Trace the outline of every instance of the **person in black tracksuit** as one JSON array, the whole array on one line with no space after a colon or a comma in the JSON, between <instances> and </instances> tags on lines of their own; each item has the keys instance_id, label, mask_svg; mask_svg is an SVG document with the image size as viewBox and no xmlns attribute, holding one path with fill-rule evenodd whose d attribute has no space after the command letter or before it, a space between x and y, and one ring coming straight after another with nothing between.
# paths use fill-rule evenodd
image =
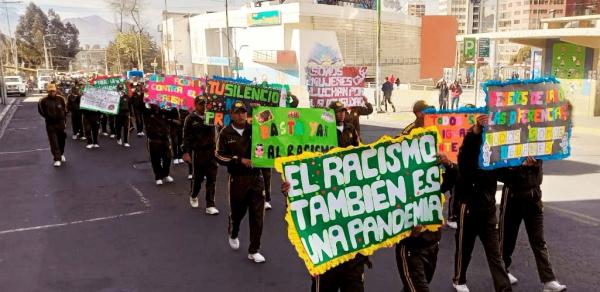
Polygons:
<instances>
[{"instance_id":1,"label":"person in black tracksuit","mask_svg":"<svg viewBox=\"0 0 600 292\"><path fill-rule=\"evenodd\" d=\"M100 117L100 113L95 111L88 110L82 109L83 122L85 133L86 140L87 144L86 148L90 149L93 148L99 148L98 139L100 125L99 123Z\"/></svg>"},{"instance_id":2,"label":"person in black tracksuit","mask_svg":"<svg viewBox=\"0 0 600 292\"><path fill-rule=\"evenodd\" d=\"M108 136L110 130L110 136L111 138L115 138L116 129L115 128L115 116L111 114L102 113L100 119L101 123L102 133L104 136Z\"/></svg>"},{"instance_id":3,"label":"person in black tracksuit","mask_svg":"<svg viewBox=\"0 0 600 292\"><path fill-rule=\"evenodd\" d=\"M174 164L178 164L183 163L183 152L182 148L183 140L183 124L187 110L180 110L176 108L169 109L170 136L172 147L172 152L173 160Z\"/></svg>"},{"instance_id":4,"label":"person in black tracksuit","mask_svg":"<svg viewBox=\"0 0 600 292\"><path fill-rule=\"evenodd\" d=\"M215 215L219 213L215 206L215 199L216 181L218 166L215 158L216 140L216 129L214 125L205 125L205 112L206 96L198 96L195 100L195 110L186 117L183 126L183 143L182 148L184 160L192 165L192 177L190 196L190 203L193 208L198 208L198 195L200 191L202 183L206 176L206 214Z\"/></svg>"},{"instance_id":5,"label":"person in black tracksuit","mask_svg":"<svg viewBox=\"0 0 600 292\"><path fill-rule=\"evenodd\" d=\"M66 161L64 154L66 135L65 129L66 127L66 110L65 99L56 93L56 85L52 83L48 85L48 95L40 100L38 104L38 112L45 120L47 133L51 152L54 160L54 166L59 167L61 163Z\"/></svg>"},{"instance_id":6,"label":"person in black tracksuit","mask_svg":"<svg viewBox=\"0 0 600 292\"><path fill-rule=\"evenodd\" d=\"M460 212L458 220L458 228L456 232L455 273L453 280L453 285L457 291L468 291L466 284L466 274L476 238L479 237L483 245L490 271L492 275L495 291L500 292L513 291L501 256L498 238L495 196L498 176L497 172L480 169L478 164L482 139L482 127L489 116L483 115L477 119L477 124L470 129L464 139L458 155L458 175L455 188L457 198L460 203ZM446 159L445 165L449 164Z\"/></svg>"},{"instance_id":7,"label":"person in black tracksuit","mask_svg":"<svg viewBox=\"0 0 600 292\"><path fill-rule=\"evenodd\" d=\"M567 287L557 282L549 259L549 255L544 235L544 221L541 185L543 178L543 168L542 161L530 157L525 161L523 166L508 169L503 176L504 183L500 211L500 221L499 232L500 248L505 265L508 272L512 262L512 254L515 248L520 225L524 221L530 244L533 251L540 280L545 286L543 291L564 291ZM517 279L511 275L513 280L515 284Z\"/></svg>"},{"instance_id":8,"label":"person in black tracksuit","mask_svg":"<svg viewBox=\"0 0 600 292\"><path fill-rule=\"evenodd\" d=\"M435 273L439 248L439 243L441 239L441 230L435 231L421 231L422 227L418 226L412 229L411 235L398 243L395 249L397 267L404 287L404 292L430 292L429 285ZM423 111L430 107L423 101L417 101L413 106L413 112L416 117L415 121L404 128L400 136L410 135L413 130L424 126L424 116ZM445 192L444 186L440 192Z\"/></svg>"},{"instance_id":9,"label":"person in black tracksuit","mask_svg":"<svg viewBox=\"0 0 600 292\"><path fill-rule=\"evenodd\" d=\"M82 113L80 109L80 103L82 94L77 82L75 83L68 96L68 100L67 107L71 114L71 118L73 134L72 138L75 140L84 137L84 134L82 122Z\"/></svg>"},{"instance_id":10,"label":"person in black tracksuit","mask_svg":"<svg viewBox=\"0 0 600 292\"><path fill-rule=\"evenodd\" d=\"M355 258L339 265L318 276L312 278L311 292L359 292L364 291L364 265L371 267L369 258L361 254L357 254ZM332 102L329 106L336 114L338 146L341 147L356 146L360 146L360 138L357 131L352 124L345 122L347 112L344 106L341 102Z\"/></svg>"},{"instance_id":11,"label":"person in black tracksuit","mask_svg":"<svg viewBox=\"0 0 600 292\"><path fill-rule=\"evenodd\" d=\"M346 122L347 122L353 125L359 135L360 135L360 116L364 116L369 115L373 113L373 107L371 103L369 103L366 97L363 97L365 106L355 106L350 108L349 112L346 116Z\"/></svg>"},{"instance_id":12,"label":"person in black tracksuit","mask_svg":"<svg viewBox=\"0 0 600 292\"><path fill-rule=\"evenodd\" d=\"M218 136L217 145L215 156L219 163L226 166L230 175L229 182L229 193L230 209L229 226L228 230L230 247L235 250L239 249L239 242L238 235L241 222L248 211L249 213L250 237L250 244L248 250L248 258L257 263L265 262L265 258L259 253L263 224L265 198L263 193L264 185L262 174L259 168L253 168L251 160L251 143L252 129L247 120L247 110L243 102L237 101L232 105L231 112L232 123L221 130Z\"/></svg>"},{"instance_id":13,"label":"person in black tracksuit","mask_svg":"<svg viewBox=\"0 0 600 292\"><path fill-rule=\"evenodd\" d=\"M153 171L157 185L162 185L164 179L167 182L173 182L173 178L170 176L171 154L169 135L169 130L168 117L166 111L162 110L156 105L148 105L149 108L144 109L144 117L149 153Z\"/></svg>"},{"instance_id":14,"label":"person in black tracksuit","mask_svg":"<svg viewBox=\"0 0 600 292\"><path fill-rule=\"evenodd\" d=\"M119 111L115 118L115 126L117 143L126 147L130 147L128 142L129 138L130 118L130 114L132 110L132 104L131 100L127 94L123 89L123 85L119 84L117 87L117 89L121 95L119 103Z\"/></svg>"},{"instance_id":15,"label":"person in black tracksuit","mask_svg":"<svg viewBox=\"0 0 600 292\"><path fill-rule=\"evenodd\" d=\"M143 83L134 83L132 87L132 107L134 115L136 128L137 136L144 136L144 131L143 133L144 127L143 114L145 106L144 99L144 87Z\"/></svg>"}]
</instances>

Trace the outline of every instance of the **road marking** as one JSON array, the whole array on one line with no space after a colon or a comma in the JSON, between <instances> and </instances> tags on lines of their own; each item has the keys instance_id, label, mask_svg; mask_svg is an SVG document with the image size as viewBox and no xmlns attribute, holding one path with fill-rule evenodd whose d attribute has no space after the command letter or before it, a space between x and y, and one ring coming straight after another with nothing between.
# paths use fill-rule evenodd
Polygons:
<instances>
[{"instance_id":1,"label":"road marking","mask_svg":"<svg viewBox=\"0 0 600 292\"><path fill-rule=\"evenodd\" d=\"M0 231L0 235L28 231L42 230L47 229L67 226L93 222L104 221L121 218L126 217L134 216L144 214L149 211L145 210L144 211L140 211L122 214L112 216L95 218L91 219L75 221L63 223L54 224L38 226L21 228L8 230Z\"/></svg>"},{"instance_id":2,"label":"road marking","mask_svg":"<svg viewBox=\"0 0 600 292\"><path fill-rule=\"evenodd\" d=\"M570 216L566 216L571 219L584 224L596 227L596 226L600 226L600 219L583 214L557 207L545 205L544 207L553 210L557 211Z\"/></svg>"},{"instance_id":3,"label":"road marking","mask_svg":"<svg viewBox=\"0 0 600 292\"><path fill-rule=\"evenodd\" d=\"M150 208L151 206L150 202L139 189L132 184L133 183L128 182L129 187L137 194L140 200L145 207Z\"/></svg>"},{"instance_id":4,"label":"road marking","mask_svg":"<svg viewBox=\"0 0 600 292\"><path fill-rule=\"evenodd\" d=\"M40 151L46 151L51 149L47 147L48 148L42 148L26 150L17 151L1 152L0 151L0 155L7 154L17 154L33 152Z\"/></svg>"},{"instance_id":5,"label":"road marking","mask_svg":"<svg viewBox=\"0 0 600 292\"><path fill-rule=\"evenodd\" d=\"M7 128L6 131L13 131L24 130L28 130L40 128L41 127L22 127L20 128L17 127L13 128Z\"/></svg>"}]
</instances>

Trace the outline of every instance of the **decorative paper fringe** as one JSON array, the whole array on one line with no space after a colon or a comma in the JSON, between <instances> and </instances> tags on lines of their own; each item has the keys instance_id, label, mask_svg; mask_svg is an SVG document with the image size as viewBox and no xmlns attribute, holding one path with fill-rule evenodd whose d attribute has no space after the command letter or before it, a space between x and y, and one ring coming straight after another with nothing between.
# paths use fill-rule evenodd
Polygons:
<instances>
[{"instance_id":1,"label":"decorative paper fringe","mask_svg":"<svg viewBox=\"0 0 600 292\"><path fill-rule=\"evenodd\" d=\"M500 86L500 87L512 85L528 84L551 83L559 84L560 82L554 76L550 75L550 76L531 79L511 79L506 81L492 80L487 81L482 84L482 88L487 96L488 92L488 87L493 86Z\"/></svg>"},{"instance_id":2,"label":"decorative paper fringe","mask_svg":"<svg viewBox=\"0 0 600 292\"><path fill-rule=\"evenodd\" d=\"M343 263L353 259L359 253L366 256L372 255L376 250L386 247L391 247L409 236L412 230L408 230L399 234L380 243L336 258L317 266L313 264L301 241L291 215L291 204L288 203L285 219L288 224L288 238L296 250L299 256L304 262L311 275L316 276L324 273L328 270ZM324 154L311 152L304 152L300 155L276 158L274 167L281 174L283 182L285 179L283 172L283 164L295 161L313 158L325 155L338 153L344 151L367 146L373 148L381 143L388 142L393 142L395 143L410 139L428 133L435 133L437 138L437 142L441 141L441 136L435 126L424 128L417 128L412 131L410 135L393 138L389 136L383 136L375 142L368 144L362 144L358 146L351 146L343 148L339 147L334 148ZM442 224L425 225L425 230L435 232L442 226L444 221L442 219ZM445 201L445 196L441 193L442 207Z\"/></svg>"},{"instance_id":3,"label":"decorative paper fringe","mask_svg":"<svg viewBox=\"0 0 600 292\"><path fill-rule=\"evenodd\" d=\"M428 114L466 114L479 113L483 114L487 113L487 107L484 107L486 106L474 108L475 107L463 107L465 106L461 107L456 110L437 110L433 108L429 108L423 111L423 113Z\"/></svg>"}]
</instances>

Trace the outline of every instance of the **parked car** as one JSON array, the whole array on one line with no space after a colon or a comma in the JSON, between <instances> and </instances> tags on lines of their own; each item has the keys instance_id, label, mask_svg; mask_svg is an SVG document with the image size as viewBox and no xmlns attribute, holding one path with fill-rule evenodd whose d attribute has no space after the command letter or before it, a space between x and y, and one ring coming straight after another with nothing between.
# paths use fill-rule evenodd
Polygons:
<instances>
[{"instance_id":1,"label":"parked car","mask_svg":"<svg viewBox=\"0 0 600 292\"><path fill-rule=\"evenodd\" d=\"M3 78L6 85L6 90L7 94L18 94L21 96L26 96L27 92L26 84L21 76L7 76Z\"/></svg>"}]
</instances>

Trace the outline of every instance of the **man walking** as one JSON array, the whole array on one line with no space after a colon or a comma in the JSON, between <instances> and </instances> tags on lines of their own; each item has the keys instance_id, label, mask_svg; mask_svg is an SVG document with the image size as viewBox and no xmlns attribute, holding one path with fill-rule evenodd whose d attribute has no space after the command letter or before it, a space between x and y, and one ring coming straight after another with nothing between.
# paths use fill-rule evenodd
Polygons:
<instances>
[{"instance_id":1,"label":"man walking","mask_svg":"<svg viewBox=\"0 0 600 292\"><path fill-rule=\"evenodd\" d=\"M65 130L66 126L66 110L65 99L61 96L57 95L57 89L55 83L50 83L47 87L48 95L40 100L38 104L38 112L45 120L47 133L51 152L53 156L55 167L60 167L62 162L67 162L64 153L66 134Z\"/></svg>"},{"instance_id":2,"label":"man walking","mask_svg":"<svg viewBox=\"0 0 600 292\"><path fill-rule=\"evenodd\" d=\"M248 251L248 258L256 263L262 263L266 261L263 255L259 253L263 224L265 198L263 193L264 189L264 182L260 169L253 167L251 160L251 143L252 129L247 120L247 110L243 102L237 101L231 107L231 124L221 130L217 141L216 158L219 163L226 166L230 175L229 180L229 197L230 205L229 230L229 245L234 250L239 249L240 243L238 237L241 222L248 211L249 213L250 237L250 243Z\"/></svg>"},{"instance_id":3,"label":"man walking","mask_svg":"<svg viewBox=\"0 0 600 292\"><path fill-rule=\"evenodd\" d=\"M131 104L131 100L125 91L123 85L119 84L117 87L118 92L120 93L119 110L118 114L115 117L115 125L117 144L128 148L131 145L128 143L129 137L130 120Z\"/></svg>"},{"instance_id":4,"label":"man walking","mask_svg":"<svg viewBox=\"0 0 600 292\"><path fill-rule=\"evenodd\" d=\"M148 144L148 148L153 171L155 176L155 181L157 186L162 185L164 181L170 183L175 180L170 176L171 154L169 138L169 127L165 111L160 109L157 105L152 104L148 106L144 112L144 120L146 123L146 132Z\"/></svg>"},{"instance_id":5,"label":"man walking","mask_svg":"<svg viewBox=\"0 0 600 292\"><path fill-rule=\"evenodd\" d=\"M144 136L144 131L143 133L144 128L143 113L145 107L144 98L144 87L143 83L139 83L136 81L134 81L131 89L132 93L132 106L134 114L137 136Z\"/></svg>"},{"instance_id":6,"label":"man walking","mask_svg":"<svg viewBox=\"0 0 600 292\"><path fill-rule=\"evenodd\" d=\"M215 126L205 124L205 114L206 96L199 96L195 98L195 110L186 117L183 127L183 143L182 147L183 153L183 160L192 165L192 178L190 196L190 205L194 208L198 208L199 204L197 199L203 181L206 176L206 213L210 215L218 215L219 211L215 206L215 197L216 181L218 166L215 158L216 140L216 130Z\"/></svg>"},{"instance_id":7,"label":"man walking","mask_svg":"<svg viewBox=\"0 0 600 292\"><path fill-rule=\"evenodd\" d=\"M76 80L68 96L68 100L67 107L71 115L71 121L73 133L72 139L75 140L80 139L85 137L83 130L82 117L82 113L80 109L80 103L82 95L77 81Z\"/></svg>"},{"instance_id":8,"label":"man walking","mask_svg":"<svg viewBox=\"0 0 600 292\"><path fill-rule=\"evenodd\" d=\"M382 105L385 104L385 108L387 112L387 104L390 103L394 112L396 111L395 107L391 100L393 89L393 84L394 83L390 82L389 77L386 77L386 80L382 86L383 96L384 94L384 99Z\"/></svg>"}]
</instances>

